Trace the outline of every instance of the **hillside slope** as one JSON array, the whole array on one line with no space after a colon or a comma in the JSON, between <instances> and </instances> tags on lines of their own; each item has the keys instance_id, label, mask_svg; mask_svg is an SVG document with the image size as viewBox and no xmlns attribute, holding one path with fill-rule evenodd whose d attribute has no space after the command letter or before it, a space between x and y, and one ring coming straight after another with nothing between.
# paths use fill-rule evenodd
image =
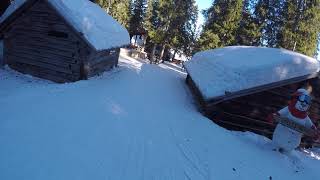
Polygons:
<instances>
[{"instance_id":1,"label":"hillside slope","mask_svg":"<svg viewBox=\"0 0 320 180\"><path fill-rule=\"evenodd\" d=\"M185 84L185 74L174 67L163 65L159 66L144 64L134 60L122 58L118 68L101 76L85 81L67 84L56 84L17 73L7 68L0 70L0 180L18 180L22 179L43 180L68 180L72 179L83 180L103 180L107 179L118 180L150 180L154 179L177 180L183 179L202 180L218 179L229 180L235 179L239 180L288 179L294 180L303 179L320 179L320 157L315 155L296 151L289 155L285 155L272 151L272 146L270 140L252 133L244 133L228 131L214 124L197 112L190 93Z\"/></svg>"}]
</instances>

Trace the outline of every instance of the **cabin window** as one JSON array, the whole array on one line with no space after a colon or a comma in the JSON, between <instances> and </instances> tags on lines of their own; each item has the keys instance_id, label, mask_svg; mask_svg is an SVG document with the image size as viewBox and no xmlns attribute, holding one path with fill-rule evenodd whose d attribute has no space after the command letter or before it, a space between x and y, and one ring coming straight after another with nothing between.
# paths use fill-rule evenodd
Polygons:
<instances>
[{"instance_id":1,"label":"cabin window","mask_svg":"<svg viewBox=\"0 0 320 180\"><path fill-rule=\"evenodd\" d=\"M58 31L49 31L48 33L48 37L49 36L60 38L68 38L68 34L64 32Z\"/></svg>"}]
</instances>

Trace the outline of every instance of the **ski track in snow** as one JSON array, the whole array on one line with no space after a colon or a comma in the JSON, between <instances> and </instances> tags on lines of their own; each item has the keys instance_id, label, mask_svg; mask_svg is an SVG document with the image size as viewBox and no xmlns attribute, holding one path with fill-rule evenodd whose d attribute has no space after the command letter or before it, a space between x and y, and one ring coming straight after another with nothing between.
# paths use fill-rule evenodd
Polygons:
<instances>
[{"instance_id":1,"label":"ski track in snow","mask_svg":"<svg viewBox=\"0 0 320 180\"><path fill-rule=\"evenodd\" d=\"M197 179L202 180L208 179L208 174L207 170L202 170L204 169L202 165L200 165L200 161L196 154L192 151L191 147L189 147L187 143L179 142L177 137L174 133L174 132L171 127L170 130L174 140L176 141L175 143L177 146L186 162L183 164L187 165L187 166L184 171L185 176L189 179ZM193 172L197 174L196 178L190 178L193 176L192 173Z\"/></svg>"},{"instance_id":2,"label":"ski track in snow","mask_svg":"<svg viewBox=\"0 0 320 180\"><path fill-rule=\"evenodd\" d=\"M98 180L102 179L119 180L129 179L134 180L210 180L217 179L230 180L234 179L245 180L269 179L270 175L274 179L320 179L318 168L320 164L317 154L308 151L304 152L296 152L288 156L272 151L268 140L252 133L230 132L217 126L197 112L192 96L185 83L185 72L181 72L178 67L162 65L158 66L145 64L130 58L121 58L119 67L87 81L63 84L57 84L26 75L22 75L8 68L0 69L0 92L0 179L18 180L22 177L26 179L41 180L72 179L83 180L87 179Z\"/></svg>"}]
</instances>

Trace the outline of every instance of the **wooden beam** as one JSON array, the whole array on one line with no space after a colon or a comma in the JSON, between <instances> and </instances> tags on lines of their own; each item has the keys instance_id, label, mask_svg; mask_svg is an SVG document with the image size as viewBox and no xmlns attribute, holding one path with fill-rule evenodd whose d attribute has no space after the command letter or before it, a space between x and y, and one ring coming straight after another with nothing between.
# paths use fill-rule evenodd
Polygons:
<instances>
[{"instance_id":1,"label":"wooden beam","mask_svg":"<svg viewBox=\"0 0 320 180\"><path fill-rule=\"evenodd\" d=\"M256 128L250 127L252 126L248 126L241 124L239 124L223 120L220 120L216 122L221 123L233 126L242 128L248 130L252 130L258 132L260 133L258 134L264 134L271 135L272 137L273 132L266 130Z\"/></svg>"},{"instance_id":2,"label":"wooden beam","mask_svg":"<svg viewBox=\"0 0 320 180\"><path fill-rule=\"evenodd\" d=\"M288 119L288 118L278 116L274 116L275 121L291 129L301 133L307 136L310 136L311 137L315 135L316 131L310 128L310 129L303 126L293 121Z\"/></svg>"},{"instance_id":3,"label":"wooden beam","mask_svg":"<svg viewBox=\"0 0 320 180\"><path fill-rule=\"evenodd\" d=\"M305 80L314 78L319 76L319 72L317 72L315 73L290 79L276 82L260 86L243 90L242 90L235 92L230 92L226 95L224 95L216 97L206 100L206 103L212 105L213 105L232 99L239 97L245 96L268 90L282 86L289 85L287 84L297 83Z\"/></svg>"}]
</instances>

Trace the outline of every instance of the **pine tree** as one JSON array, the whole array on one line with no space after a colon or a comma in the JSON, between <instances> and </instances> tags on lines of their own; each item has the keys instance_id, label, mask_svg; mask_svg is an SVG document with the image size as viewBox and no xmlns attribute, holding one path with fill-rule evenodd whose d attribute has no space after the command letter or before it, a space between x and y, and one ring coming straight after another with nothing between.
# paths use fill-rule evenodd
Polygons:
<instances>
[{"instance_id":1,"label":"pine tree","mask_svg":"<svg viewBox=\"0 0 320 180\"><path fill-rule=\"evenodd\" d=\"M132 4L131 0L95 0L97 4L99 4L102 8L106 9L107 12L120 23L128 29L129 29L129 20L130 22Z\"/></svg>"},{"instance_id":2,"label":"pine tree","mask_svg":"<svg viewBox=\"0 0 320 180\"><path fill-rule=\"evenodd\" d=\"M268 8L266 25L264 26L263 41L265 41L268 47L277 47L281 46L279 41L281 37L281 32L283 25L285 21L286 6L285 1L287 0L269 0Z\"/></svg>"},{"instance_id":3,"label":"pine tree","mask_svg":"<svg viewBox=\"0 0 320 180\"><path fill-rule=\"evenodd\" d=\"M254 19L256 26L257 24L257 29L259 32L259 37L256 38L259 38L259 42L258 45L262 46L266 46L266 41L262 38L264 37L263 35L265 32L265 27L267 23L268 19L267 15L268 15L269 0L258 0L256 4L254 6Z\"/></svg>"},{"instance_id":4,"label":"pine tree","mask_svg":"<svg viewBox=\"0 0 320 180\"><path fill-rule=\"evenodd\" d=\"M133 34L134 35L143 31L144 27L144 23L146 12L146 5L147 1L145 0L134 0L132 6L132 15L130 19L129 26L129 30L130 36L131 38Z\"/></svg>"},{"instance_id":5,"label":"pine tree","mask_svg":"<svg viewBox=\"0 0 320 180\"><path fill-rule=\"evenodd\" d=\"M128 29L129 29L129 23L131 15L131 8L132 4L131 0L115 0L111 7L109 14L111 15L119 22Z\"/></svg>"},{"instance_id":6,"label":"pine tree","mask_svg":"<svg viewBox=\"0 0 320 180\"><path fill-rule=\"evenodd\" d=\"M198 8L196 4L195 0L174 0L173 3L173 7L171 7L175 10L172 17L171 18L171 22L169 26L168 36L168 45L175 50L174 53L173 58L178 50L179 50L183 51L185 55L191 56L192 50L194 47L194 45L196 37L196 24L198 16Z\"/></svg>"},{"instance_id":7,"label":"pine tree","mask_svg":"<svg viewBox=\"0 0 320 180\"><path fill-rule=\"evenodd\" d=\"M203 32L197 42L194 53L200 51L209 50L207 49L212 49L220 47L220 40L219 36L210 30L207 30Z\"/></svg>"},{"instance_id":8,"label":"pine tree","mask_svg":"<svg viewBox=\"0 0 320 180\"><path fill-rule=\"evenodd\" d=\"M254 14L251 13L251 9L252 9L254 5L252 0L244 0L242 15L240 23L237 34L237 44L241 45L245 45L256 46L260 45L261 31L260 25L258 21L255 19Z\"/></svg>"},{"instance_id":9,"label":"pine tree","mask_svg":"<svg viewBox=\"0 0 320 180\"><path fill-rule=\"evenodd\" d=\"M243 4L243 0L215 0L210 8L205 12L206 22L204 26L204 29L201 35L197 46L197 50L202 50L206 47L205 49L234 45L237 43L236 38L236 34L240 24Z\"/></svg>"},{"instance_id":10,"label":"pine tree","mask_svg":"<svg viewBox=\"0 0 320 180\"><path fill-rule=\"evenodd\" d=\"M172 33L171 25L173 21L172 17L174 16L174 0L151 0L148 7L148 20L147 24L148 34L153 46L151 54L151 59L154 60L155 51L158 46L161 46L161 51L158 58L162 59L164 52L166 47L169 43Z\"/></svg>"},{"instance_id":11,"label":"pine tree","mask_svg":"<svg viewBox=\"0 0 320 180\"><path fill-rule=\"evenodd\" d=\"M320 0L308 1L310 0L287 0L286 5L285 23L281 32L280 47L299 52L310 56L314 56L317 50L318 35L320 30Z\"/></svg>"},{"instance_id":12,"label":"pine tree","mask_svg":"<svg viewBox=\"0 0 320 180\"><path fill-rule=\"evenodd\" d=\"M160 4L159 0L149 0L148 2L146 20L146 28L148 32L148 37L147 42L151 42L148 44L152 46L149 49L147 46L147 50L151 51L150 54L151 54L149 58L151 62L155 61L155 53L157 46L157 45L161 43L163 39L163 36L160 30L161 26L161 20L159 14Z\"/></svg>"}]
</instances>

